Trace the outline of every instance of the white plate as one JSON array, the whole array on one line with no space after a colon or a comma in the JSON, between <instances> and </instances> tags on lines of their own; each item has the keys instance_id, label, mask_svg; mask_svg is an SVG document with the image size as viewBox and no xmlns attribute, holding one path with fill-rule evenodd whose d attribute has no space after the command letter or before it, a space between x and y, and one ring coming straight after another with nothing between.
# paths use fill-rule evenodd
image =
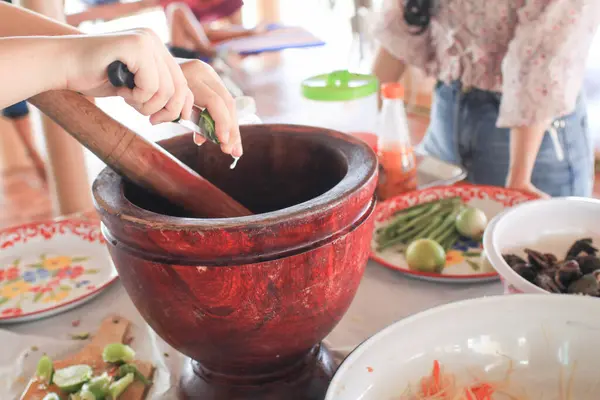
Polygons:
<instances>
[{"instance_id":1,"label":"white plate","mask_svg":"<svg viewBox=\"0 0 600 400\"><path fill-rule=\"evenodd\" d=\"M0 231L0 311L0 324L30 321L50 316L76 307L90 300L117 279L118 275L113 265L103 239L98 221L79 218L71 218L48 222L28 224L10 228Z\"/></svg>"},{"instance_id":2,"label":"white plate","mask_svg":"<svg viewBox=\"0 0 600 400\"><path fill-rule=\"evenodd\" d=\"M438 360L446 371L454 374L459 381L474 383L476 378L494 381L501 380L512 365L509 388L521 399L562 400L566 399L595 400L599 398L600 378L597 373L600 324L600 299L580 296L524 294L512 296L497 296L459 302L428 310L395 323L369 339L351 353L337 371L324 400L399 400L409 384L417 384L420 378L430 374L434 360ZM572 396L559 395L560 385L564 391L572 379ZM503 400L509 398L498 395L494 399ZM525 390L529 396L519 396Z\"/></svg>"},{"instance_id":3,"label":"white plate","mask_svg":"<svg viewBox=\"0 0 600 400\"><path fill-rule=\"evenodd\" d=\"M458 184L453 186L447 186L433 187L404 194L379 204L376 210L376 228L386 223L393 214L401 210L415 205L451 197L461 197L466 204L476 207L482 210L490 220L503 211L517 204L537 198L533 195L500 187L464 184ZM460 239L447 254L446 266L441 273L428 273L412 270L408 266L403 254L396 248L389 248L380 252L376 250L375 235L372 243L371 258L385 267L399 271L407 275L423 280L462 283L484 282L498 279L497 271L482 269L479 256L483 247L481 243L464 238Z\"/></svg>"}]
</instances>

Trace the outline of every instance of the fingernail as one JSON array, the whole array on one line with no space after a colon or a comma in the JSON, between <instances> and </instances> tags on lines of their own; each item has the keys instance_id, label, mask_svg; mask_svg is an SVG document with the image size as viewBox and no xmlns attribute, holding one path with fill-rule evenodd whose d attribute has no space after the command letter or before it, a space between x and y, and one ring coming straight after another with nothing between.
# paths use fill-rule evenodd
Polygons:
<instances>
[{"instance_id":1,"label":"fingernail","mask_svg":"<svg viewBox=\"0 0 600 400\"><path fill-rule=\"evenodd\" d=\"M201 146L206 140L203 136L195 132L193 134L193 139L194 143L198 146Z\"/></svg>"},{"instance_id":2,"label":"fingernail","mask_svg":"<svg viewBox=\"0 0 600 400\"><path fill-rule=\"evenodd\" d=\"M240 157L243 155L243 151L242 144L238 142L234 147L232 153L232 155L236 157Z\"/></svg>"}]
</instances>

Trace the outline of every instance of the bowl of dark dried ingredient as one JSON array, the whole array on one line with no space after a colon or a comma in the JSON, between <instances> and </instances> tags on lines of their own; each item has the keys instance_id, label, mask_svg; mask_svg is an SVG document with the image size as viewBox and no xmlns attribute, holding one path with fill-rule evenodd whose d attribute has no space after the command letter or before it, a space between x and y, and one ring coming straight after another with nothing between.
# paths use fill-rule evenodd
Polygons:
<instances>
[{"instance_id":1,"label":"bowl of dark dried ingredient","mask_svg":"<svg viewBox=\"0 0 600 400\"><path fill-rule=\"evenodd\" d=\"M484 246L489 263L499 274L504 284L505 293L539 293L572 294L600 297L600 218L600 200L583 198L570 197L533 201L519 205L497 216L488 226L484 235Z\"/></svg>"}]
</instances>

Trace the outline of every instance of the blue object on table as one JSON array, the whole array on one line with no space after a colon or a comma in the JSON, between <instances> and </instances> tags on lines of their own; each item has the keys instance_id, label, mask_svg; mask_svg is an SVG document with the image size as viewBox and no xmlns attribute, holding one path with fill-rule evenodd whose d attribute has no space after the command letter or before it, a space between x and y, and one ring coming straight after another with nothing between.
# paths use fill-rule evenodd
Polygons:
<instances>
[{"instance_id":1,"label":"blue object on table","mask_svg":"<svg viewBox=\"0 0 600 400\"><path fill-rule=\"evenodd\" d=\"M266 52L274 52L288 49L297 48L320 47L326 43L305 29L300 27L288 27L277 24L271 24L266 27L267 32L273 32L273 34L268 33L263 35L260 34L253 36L239 38L226 41L218 45L218 49L225 49L243 55L251 55ZM280 34L275 33L281 30Z\"/></svg>"}]
</instances>

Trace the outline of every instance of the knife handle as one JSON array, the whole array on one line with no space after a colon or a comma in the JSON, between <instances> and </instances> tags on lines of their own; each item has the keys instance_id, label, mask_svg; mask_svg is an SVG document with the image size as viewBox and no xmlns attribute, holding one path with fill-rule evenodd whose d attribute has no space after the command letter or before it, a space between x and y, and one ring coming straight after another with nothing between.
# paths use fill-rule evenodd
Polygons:
<instances>
[{"instance_id":1,"label":"knife handle","mask_svg":"<svg viewBox=\"0 0 600 400\"><path fill-rule=\"evenodd\" d=\"M131 89L135 88L135 84L134 80L135 76L127 67L125 64L120 61L114 61L109 65L107 70L108 78L111 84L115 87L127 87Z\"/></svg>"}]
</instances>

